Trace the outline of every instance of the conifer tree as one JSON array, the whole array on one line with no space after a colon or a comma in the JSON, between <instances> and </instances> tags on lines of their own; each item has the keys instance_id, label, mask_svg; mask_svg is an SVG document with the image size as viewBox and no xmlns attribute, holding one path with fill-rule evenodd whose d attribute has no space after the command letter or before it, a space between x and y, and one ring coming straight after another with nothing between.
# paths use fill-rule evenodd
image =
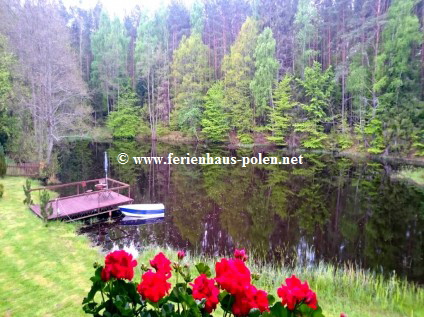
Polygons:
<instances>
[{"instance_id":1,"label":"conifer tree","mask_svg":"<svg viewBox=\"0 0 424 317\"><path fill-rule=\"evenodd\" d=\"M215 141L223 141L225 137L229 130L228 120L228 116L225 112L224 101L224 91L222 82L217 82L211 86L206 95L205 109L203 113L201 123L203 128L202 131L208 140Z\"/></svg>"},{"instance_id":2,"label":"conifer tree","mask_svg":"<svg viewBox=\"0 0 424 317\"><path fill-rule=\"evenodd\" d=\"M200 128L201 115L204 103L204 97L210 85L211 70L208 65L208 47L202 41L200 34L194 34L187 38L184 36L178 48L174 53L174 57L172 67L172 75L176 83L176 92L174 96L175 109L174 114L175 125L184 131L198 137L198 132Z\"/></svg>"},{"instance_id":3,"label":"conifer tree","mask_svg":"<svg viewBox=\"0 0 424 317\"><path fill-rule=\"evenodd\" d=\"M275 142L278 144L286 144L286 141L285 141L289 134L293 132L294 124L294 119L295 121L293 110L297 103L293 99L291 91L291 84L293 81L293 77L290 75L286 75L278 84L274 91L273 98L274 98L273 107L269 106L270 110L270 116L271 122L269 126L270 130L274 134L268 139Z\"/></svg>"},{"instance_id":4,"label":"conifer tree","mask_svg":"<svg viewBox=\"0 0 424 317\"><path fill-rule=\"evenodd\" d=\"M276 43L271 29L268 26L258 37L257 46L256 46L254 55L255 61L255 72L254 77L250 84L255 102L255 118L257 119L257 123L262 123L266 122L266 115L269 109L270 101L272 104L272 91L273 85L276 80L278 68L278 62L275 57L275 51Z\"/></svg>"},{"instance_id":5,"label":"conifer tree","mask_svg":"<svg viewBox=\"0 0 424 317\"><path fill-rule=\"evenodd\" d=\"M247 18L241 29L235 42L231 48L230 54L224 57L223 66L225 93L225 102L230 114L230 122L231 128L236 130L241 133L249 133L253 128L254 119L252 106L253 102L250 87L250 83L254 75L254 60L253 55L257 43L258 25L256 21L251 18Z\"/></svg>"}]
</instances>

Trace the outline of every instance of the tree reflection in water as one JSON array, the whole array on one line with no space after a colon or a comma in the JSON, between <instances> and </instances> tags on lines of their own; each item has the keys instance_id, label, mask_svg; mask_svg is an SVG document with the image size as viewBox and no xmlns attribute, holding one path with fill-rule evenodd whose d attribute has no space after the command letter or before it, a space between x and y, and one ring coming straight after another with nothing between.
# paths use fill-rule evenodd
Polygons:
<instances>
[{"instance_id":1,"label":"tree reflection in water","mask_svg":"<svg viewBox=\"0 0 424 317\"><path fill-rule=\"evenodd\" d=\"M139 203L160 202L166 205L166 216L164 222L137 226L123 226L117 222L91 225L82 229L98 245L109 251L115 243L121 246L133 244L137 247L152 243L212 255L229 255L237 247L245 248L261 260L292 263L294 258L300 263L311 265L323 260L335 263L353 262L364 267L389 273L393 271L417 281L424 281L424 191L404 183L392 181L390 175L391 171L398 169L400 165L314 154L303 154L305 165L288 166L252 165L243 168L239 165L220 166L212 165L119 165L114 159L121 151L133 156L165 156L171 152L176 156L200 156L207 152L214 156L241 155L237 151L218 148L156 144L143 144L120 141L112 144L93 144L82 142L73 144L71 149L62 150L59 155L61 169L59 177L63 182L102 177L103 151L107 149L110 159L111 177L130 183L135 201ZM282 156L282 150L264 152L269 156ZM242 149L242 155L254 155L253 150Z\"/></svg>"}]
</instances>

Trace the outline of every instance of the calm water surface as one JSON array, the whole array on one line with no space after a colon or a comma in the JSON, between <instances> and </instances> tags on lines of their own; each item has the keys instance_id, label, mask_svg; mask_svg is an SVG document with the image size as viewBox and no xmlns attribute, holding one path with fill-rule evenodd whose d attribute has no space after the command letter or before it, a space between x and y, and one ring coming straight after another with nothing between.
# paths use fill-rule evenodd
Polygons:
<instances>
[{"instance_id":1,"label":"calm water surface","mask_svg":"<svg viewBox=\"0 0 424 317\"><path fill-rule=\"evenodd\" d=\"M109 177L131 184L131 191L136 203L165 203L166 215L164 221L137 225L127 225L120 216L111 223L103 222L85 226L80 232L88 235L94 244L107 251L116 246L121 247L132 244L139 249L151 243L161 246L165 246L218 256L231 254L235 248L245 248L258 259L269 262L299 263L305 265L313 265L323 261L339 264L354 263L363 267L389 274L393 272L419 282L424 282L424 191L413 186L391 179L391 174L402 166L393 163L354 159L324 155L303 153L305 163L301 166L272 166L260 165L244 167L237 165L224 166L166 165L119 165L115 159L119 153L125 152L132 156L167 156L171 151L176 156L201 156L208 152L215 156L251 156L261 152L271 156L288 155L279 150L250 149L234 150L201 146L174 146L162 144L144 144L120 141L109 144L76 143L59 153L60 171L60 180L65 182L104 177L103 164L104 150L109 153Z\"/></svg>"}]
</instances>

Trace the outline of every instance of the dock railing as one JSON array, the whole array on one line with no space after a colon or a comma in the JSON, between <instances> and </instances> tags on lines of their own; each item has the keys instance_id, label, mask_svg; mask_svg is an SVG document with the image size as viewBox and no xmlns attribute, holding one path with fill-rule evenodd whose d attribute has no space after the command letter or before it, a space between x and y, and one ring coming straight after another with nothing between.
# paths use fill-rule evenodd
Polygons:
<instances>
[{"instance_id":1,"label":"dock railing","mask_svg":"<svg viewBox=\"0 0 424 317\"><path fill-rule=\"evenodd\" d=\"M97 201L99 206L101 201L108 201L112 191L120 195L124 195L130 198L131 196L130 185L110 178L98 178L100 179L95 179L63 184L53 185L36 188L29 190L33 193L45 190L58 191L66 191L71 194L60 195L56 198L50 199L47 205L53 207L54 211L58 212L60 201L67 199L83 197L97 197ZM104 185L100 189L96 189L96 185L100 185L100 184Z\"/></svg>"}]
</instances>

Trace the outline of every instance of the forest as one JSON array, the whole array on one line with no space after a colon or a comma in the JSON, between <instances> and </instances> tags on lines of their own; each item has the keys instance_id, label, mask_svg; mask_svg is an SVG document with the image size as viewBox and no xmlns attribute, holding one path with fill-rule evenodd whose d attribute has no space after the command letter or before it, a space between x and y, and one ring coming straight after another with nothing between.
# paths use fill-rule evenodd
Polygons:
<instances>
[{"instance_id":1,"label":"forest","mask_svg":"<svg viewBox=\"0 0 424 317\"><path fill-rule=\"evenodd\" d=\"M339 150L401 156L424 156L424 0L195 0L190 5L174 0L152 12L134 2L133 10L121 19L103 9L101 3L90 9L65 6L61 1L35 0L0 0L0 150L17 161L51 161L55 146L70 140L85 138L150 138L157 141L164 137L201 142L219 142L241 144L271 143L288 147L321 150Z\"/></svg>"}]
</instances>

